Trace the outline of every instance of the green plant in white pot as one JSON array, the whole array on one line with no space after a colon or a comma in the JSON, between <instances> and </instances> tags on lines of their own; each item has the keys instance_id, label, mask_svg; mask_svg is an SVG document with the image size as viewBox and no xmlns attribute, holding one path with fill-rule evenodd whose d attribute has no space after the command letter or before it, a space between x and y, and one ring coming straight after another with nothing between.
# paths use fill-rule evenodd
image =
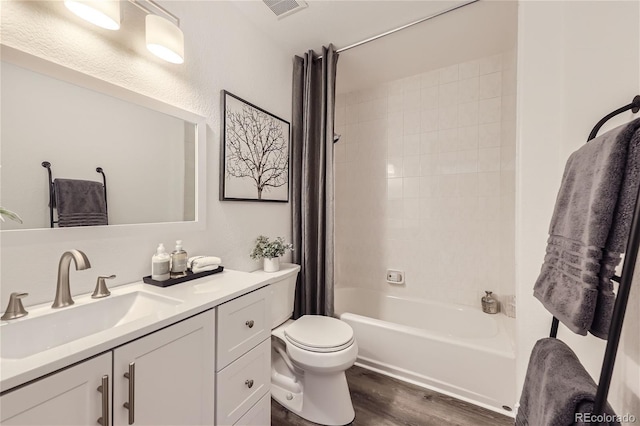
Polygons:
<instances>
[{"instance_id":1,"label":"green plant in white pot","mask_svg":"<svg viewBox=\"0 0 640 426\"><path fill-rule=\"evenodd\" d=\"M293 245L285 243L284 237L277 237L274 241L270 241L268 237L261 235L255 240L255 245L250 255L251 259L258 260L263 259L263 268L265 272L275 272L280 269L280 265L279 261L281 256L288 250L293 250Z\"/></svg>"}]
</instances>

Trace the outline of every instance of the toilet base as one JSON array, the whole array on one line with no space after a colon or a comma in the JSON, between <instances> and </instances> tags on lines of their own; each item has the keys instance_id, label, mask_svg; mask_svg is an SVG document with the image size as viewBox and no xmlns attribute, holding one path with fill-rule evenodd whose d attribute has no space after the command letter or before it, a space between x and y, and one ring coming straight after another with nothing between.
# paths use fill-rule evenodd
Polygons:
<instances>
[{"instance_id":1,"label":"toilet base","mask_svg":"<svg viewBox=\"0 0 640 426\"><path fill-rule=\"evenodd\" d=\"M272 382L271 389L272 398L288 410L305 419L322 425L333 426L342 426L351 423L355 417L355 412L352 404L346 377L344 372L329 374L316 374L306 371L299 379L302 383L302 392L291 392L291 390Z\"/></svg>"}]
</instances>

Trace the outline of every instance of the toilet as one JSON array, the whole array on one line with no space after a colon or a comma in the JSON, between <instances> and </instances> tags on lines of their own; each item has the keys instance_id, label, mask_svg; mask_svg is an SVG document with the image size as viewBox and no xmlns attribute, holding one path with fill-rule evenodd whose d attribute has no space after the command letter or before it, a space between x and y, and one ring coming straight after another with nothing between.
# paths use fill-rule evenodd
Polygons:
<instances>
[{"instance_id":1,"label":"toilet","mask_svg":"<svg viewBox=\"0 0 640 426\"><path fill-rule=\"evenodd\" d=\"M352 366L356 360L358 349L352 329L348 324L336 318L313 315L305 315L296 320L290 319L293 313L295 288L297 276L300 269L299 265L284 264L280 272L270 274L274 277L271 286L272 327L271 396L279 403L290 411L307 420L323 425L346 425L353 421L355 415L344 371Z\"/></svg>"}]
</instances>

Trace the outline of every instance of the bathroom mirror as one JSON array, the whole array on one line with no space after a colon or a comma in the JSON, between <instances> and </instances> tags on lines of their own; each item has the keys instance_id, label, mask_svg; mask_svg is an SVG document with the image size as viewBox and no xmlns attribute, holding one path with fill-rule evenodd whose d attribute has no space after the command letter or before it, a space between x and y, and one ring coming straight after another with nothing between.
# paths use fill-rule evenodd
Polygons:
<instances>
[{"instance_id":1,"label":"bathroom mirror","mask_svg":"<svg viewBox=\"0 0 640 426\"><path fill-rule=\"evenodd\" d=\"M88 180L102 183L106 179L108 225L193 222L203 217L204 183L197 180L203 169L206 127L204 118L156 100L2 45L1 79L1 180L0 205L19 214L23 220L23 224L8 220L0 223L0 229L5 230L50 228L49 183L48 171L41 164L48 161L53 178ZM100 167L105 176L95 170Z\"/></svg>"}]
</instances>

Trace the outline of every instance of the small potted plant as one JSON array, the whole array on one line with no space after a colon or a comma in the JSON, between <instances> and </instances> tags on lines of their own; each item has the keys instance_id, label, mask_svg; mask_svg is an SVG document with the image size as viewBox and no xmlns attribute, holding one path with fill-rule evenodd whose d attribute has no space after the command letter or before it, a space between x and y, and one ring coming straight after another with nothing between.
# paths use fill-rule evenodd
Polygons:
<instances>
[{"instance_id":1,"label":"small potted plant","mask_svg":"<svg viewBox=\"0 0 640 426\"><path fill-rule=\"evenodd\" d=\"M263 268L265 272L275 272L280 269L280 265L279 261L281 256L288 250L293 250L292 244L286 244L284 238L278 236L274 241L270 241L268 237L261 235L255 240L255 245L250 255L251 258L255 260L263 259Z\"/></svg>"},{"instance_id":2,"label":"small potted plant","mask_svg":"<svg viewBox=\"0 0 640 426\"><path fill-rule=\"evenodd\" d=\"M5 220L4 218L6 217L12 220L22 224L23 222L19 215L16 213L12 211L0 206L0 221L4 222Z\"/></svg>"}]
</instances>

